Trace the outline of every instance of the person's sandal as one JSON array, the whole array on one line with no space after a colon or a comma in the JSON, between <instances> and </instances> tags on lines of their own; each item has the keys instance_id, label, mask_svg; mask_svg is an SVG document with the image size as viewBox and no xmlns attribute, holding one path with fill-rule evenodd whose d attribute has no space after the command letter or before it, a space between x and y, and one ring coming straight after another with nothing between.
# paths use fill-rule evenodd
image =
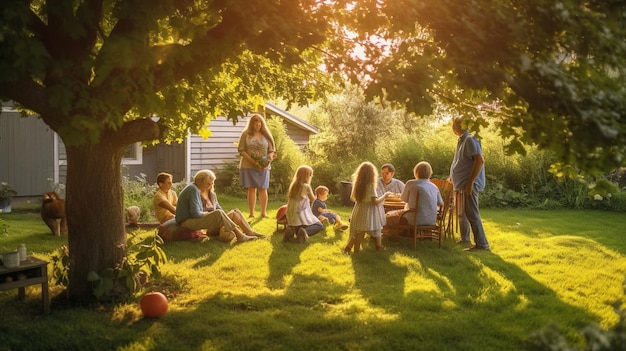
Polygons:
<instances>
[{"instance_id":1,"label":"person's sandal","mask_svg":"<svg viewBox=\"0 0 626 351\"><path fill-rule=\"evenodd\" d=\"M376 246L376 251L386 251L386 247L384 246Z\"/></svg>"}]
</instances>

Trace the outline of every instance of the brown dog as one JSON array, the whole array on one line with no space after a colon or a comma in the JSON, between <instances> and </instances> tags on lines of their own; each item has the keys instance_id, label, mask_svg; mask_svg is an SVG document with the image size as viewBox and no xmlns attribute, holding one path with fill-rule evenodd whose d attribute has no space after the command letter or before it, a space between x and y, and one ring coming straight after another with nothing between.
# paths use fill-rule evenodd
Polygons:
<instances>
[{"instance_id":1,"label":"brown dog","mask_svg":"<svg viewBox=\"0 0 626 351\"><path fill-rule=\"evenodd\" d=\"M65 209L65 200L59 198L59 195L55 192L48 192L43 195L43 203L41 209L41 216L54 235L58 236L67 234L68 232ZM60 219L60 223L56 220Z\"/></svg>"}]
</instances>

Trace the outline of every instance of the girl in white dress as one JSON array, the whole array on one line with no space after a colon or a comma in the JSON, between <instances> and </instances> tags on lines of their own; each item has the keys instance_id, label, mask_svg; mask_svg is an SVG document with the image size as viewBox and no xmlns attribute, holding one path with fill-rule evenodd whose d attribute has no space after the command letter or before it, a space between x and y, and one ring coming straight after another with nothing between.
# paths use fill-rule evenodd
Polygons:
<instances>
[{"instance_id":1,"label":"girl in white dress","mask_svg":"<svg viewBox=\"0 0 626 351\"><path fill-rule=\"evenodd\" d=\"M353 176L353 186L351 198L355 203L352 213L350 223L350 238L344 250L344 254L349 254L354 246L354 253L359 252L366 232L375 239L376 251L383 251L386 249L382 246L381 231L386 222L383 204L384 200L393 193L387 191L380 197L376 197L376 186L378 175L376 167L370 162L367 161L360 164Z\"/></svg>"},{"instance_id":2,"label":"girl in white dress","mask_svg":"<svg viewBox=\"0 0 626 351\"><path fill-rule=\"evenodd\" d=\"M313 171L310 166L304 165L297 169L289 188L288 195L287 211L286 214L288 223L283 242L288 242L292 240L295 233L299 243L304 243L308 237L316 234L325 228L320 220L314 215L311 208L311 204L316 198L310 184L313 175Z\"/></svg>"}]
</instances>

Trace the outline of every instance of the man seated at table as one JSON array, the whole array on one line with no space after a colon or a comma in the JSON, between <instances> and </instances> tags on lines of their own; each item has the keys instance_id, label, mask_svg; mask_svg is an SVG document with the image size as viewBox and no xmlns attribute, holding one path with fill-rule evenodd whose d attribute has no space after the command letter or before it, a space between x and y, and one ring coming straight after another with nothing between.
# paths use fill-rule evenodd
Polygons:
<instances>
[{"instance_id":1,"label":"man seated at table","mask_svg":"<svg viewBox=\"0 0 626 351\"><path fill-rule=\"evenodd\" d=\"M417 202L417 225L423 226L436 225L437 215L439 207L443 206L443 200L438 188L430 180L432 173L432 166L427 162L423 161L414 166L414 175L416 179L407 182L401 195L401 200L405 202L405 208L402 210L394 210L386 213L386 217L387 223L385 227L388 232L396 227L401 220L409 224L413 224L414 216L407 216L399 217L403 212L410 209L415 209Z\"/></svg>"},{"instance_id":2,"label":"man seated at table","mask_svg":"<svg viewBox=\"0 0 626 351\"><path fill-rule=\"evenodd\" d=\"M401 181L395 178L394 179L395 167L391 164L387 163L381 166L381 178L378 180L376 192L378 197L382 196L385 192L391 192L395 194L401 194L405 188L405 184Z\"/></svg>"}]
</instances>

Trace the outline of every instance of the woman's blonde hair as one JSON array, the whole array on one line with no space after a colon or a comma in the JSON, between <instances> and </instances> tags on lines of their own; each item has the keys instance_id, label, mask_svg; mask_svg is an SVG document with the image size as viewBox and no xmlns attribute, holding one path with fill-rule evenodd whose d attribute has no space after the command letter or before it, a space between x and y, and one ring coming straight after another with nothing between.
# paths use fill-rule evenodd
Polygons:
<instances>
[{"instance_id":1,"label":"woman's blonde hair","mask_svg":"<svg viewBox=\"0 0 626 351\"><path fill-rule=\"evenodd\" d=\"M301 165L296 171L289 187L288 194L288 199L298 199L301 195L304 184L308 184L313 174L313 170L310 166L306 165Z\"/></svg>"},{"instance_id":2,"label":"woman's blonde hair","mask_svg":"<svg viewBox=\"0 0 626 351\"><path fill-rule=\"evenodd\" d=\"M368 186L371 185L376 189L376 185L378 176L378 172L375 166L371 162L365 161L360 164L355 172L352 177L353 181L353 187L351 195L351 199L357 202L361 202L368 199L364 198L366 194Z\"/></svg>"},{"instance_id":3,"label":"woman's blonde hair","mask_svg":"<svg viewBox=\"0 0 626 351\"><path fill-rule=\"evenodd\" d=\"M253 123L257 120L261 122L261 127L260 131L263 136L267 139L270 144L270 149L275 150L275 143L273 138L266 123L265 119L260 113L255 113L250 116L246 126L244 132L251 136L253 135L254 131L252 127Z\"/></svg>"}]
</instances>

